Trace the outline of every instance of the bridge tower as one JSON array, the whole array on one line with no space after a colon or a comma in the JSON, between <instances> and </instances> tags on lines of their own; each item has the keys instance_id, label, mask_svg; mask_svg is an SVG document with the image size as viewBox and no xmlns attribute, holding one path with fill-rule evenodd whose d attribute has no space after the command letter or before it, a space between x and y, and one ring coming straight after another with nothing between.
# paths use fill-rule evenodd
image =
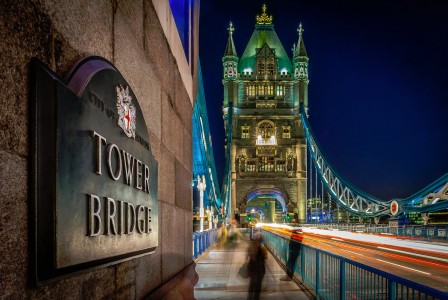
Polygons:
<instances>
[{"instance_id":1,"label":"bridge tower","mask_svg":"<svg viewBox=\"0 0 448 300\"><path fill-rule=\"evenodd\" d=\"M227 141L226 159L228 172L225 176L224 185L228 187L227 192L222 194L229 202L228 215L237 218L243 224L255 220L262 220L266 222L280 222L296 220L305 223L306 183L306 143L304 130L300 114L300 104L304 105L306 112L308 105L308 59L303 39L303 29L300 24L298 31L299 35L298 44L293 46L292 60L286 52L275 31L271 16L267 14L267 7L263 5L261 14L256 17L255 29L240 60L233 41L233 26L230 22L228 42L223 58L223 84L224 88L223 111Z\"/></svg>"}]
</instances>

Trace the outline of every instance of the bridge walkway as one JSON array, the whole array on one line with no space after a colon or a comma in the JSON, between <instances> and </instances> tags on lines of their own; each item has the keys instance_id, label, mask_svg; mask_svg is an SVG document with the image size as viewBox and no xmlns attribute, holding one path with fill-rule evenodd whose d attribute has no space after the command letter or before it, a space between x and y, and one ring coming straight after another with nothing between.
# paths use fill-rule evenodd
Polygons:
<instances>
[{"instance_id":1,"label":"bridge walkway","mask_svg":"<svg viewBox=\"0 0 448 300\"><path fill-rule=\"evenodd\" d=\"M237 274L246 257L246 250L249 245L249 241L244 240L239 243L237 247L231 250L223 249L213 246L197 260L196 270L199 275L199 282L196 284L194 293L196 299L247 299L248 293L249 279L244 279ZM273 256L268 252L268 256L266 264L266 273L262 282L261 299L293 299L297 300L314 299L314 296L303 286L298 283L291 281L281 281L280 278L284 276L285 272Z\"/></svg>"}]
</instances>

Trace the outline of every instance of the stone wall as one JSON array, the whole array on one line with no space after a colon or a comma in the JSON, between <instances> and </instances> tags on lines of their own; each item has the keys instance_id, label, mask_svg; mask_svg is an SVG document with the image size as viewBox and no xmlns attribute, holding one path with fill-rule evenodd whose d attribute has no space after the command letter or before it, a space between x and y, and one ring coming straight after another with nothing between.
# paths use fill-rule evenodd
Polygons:
<instances>
[{"instance_id":1,"label":"stone wall","mask_svg":"<svg viewBox=\"0 0 448 300\"><path fill-rule=\"evenodd\" d=\"M101 298L130 299L141 299L168 281L192 263L192 219L191 202L192 154L191 128L192 106L191 102L151 1L113 0L52 0L30 1L0 0L0 81L2 90L0 100L0 294L7 299L97 299ZM130 84L140 103L148 129L152 151L159 164L159 245L155 253L115 265L75 275L38 287L30 287L28 278L32 272L29 267L28 237L30 225L28 220L29 138L29 65L32 57L38 57L62 78L77 60L88 55L103 56L115 65Z\"/></svg>"}]
</instances>

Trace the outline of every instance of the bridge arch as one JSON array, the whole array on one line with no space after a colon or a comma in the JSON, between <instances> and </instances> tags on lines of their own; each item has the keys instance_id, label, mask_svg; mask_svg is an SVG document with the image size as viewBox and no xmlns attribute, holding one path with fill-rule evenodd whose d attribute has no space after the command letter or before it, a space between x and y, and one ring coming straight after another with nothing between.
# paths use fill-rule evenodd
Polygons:
<instances>
[{"instance_id":1,"label":"bridge arch","mask_svg":"<svg viewBox=\"0 0 448 300\"><path fill-rule=\"evenodd\" d=\"M273 188L261 188L253 190L247 194L246 199L246 206L250 207L249 202L252 200L261 197L268 197L276 199L281 205L282 207L282 213L286 213L287 211L287 203L289 203L289 200L286 194L281 191L281 190Z\"/></svg>"}]
</instances>

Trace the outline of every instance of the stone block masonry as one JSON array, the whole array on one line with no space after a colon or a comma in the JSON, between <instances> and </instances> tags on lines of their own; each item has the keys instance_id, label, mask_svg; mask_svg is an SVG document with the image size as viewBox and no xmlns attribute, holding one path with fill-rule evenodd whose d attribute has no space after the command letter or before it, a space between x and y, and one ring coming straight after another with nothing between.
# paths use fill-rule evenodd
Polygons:
<instances>
[{"instance_id":1,"label":"stone block masonry","mask_svg":"<svg viewBox=\"0 0 448 300\"><path fill-rule=\"evenodd\" d=\"M152 1L108 0L91 1L87 0L46 0L24 1L2 0L0 4L0 82L3 89L0 99L0 258L0 298L18 299L142 299L153 293L161 286L170 282L176 274L190 274L192 260L191 247L191 176L192 172L191 151L191 122L192 104L172 51L167 41ZM29 237L32 226L29 219L29 156L30 132L29 128L30 88L30 62L32 57L37 57L62 78L78 60L89 55L96 55L108 59L116 66L132 87L140 104L147 125L150 146L159 166L158 182L159 198L159 245L153 254L59 279L36 287L32 286L29 279L33 271L30 267ZM178 276L171 289L184 285Z\"/></svg>"}]
</instances>

